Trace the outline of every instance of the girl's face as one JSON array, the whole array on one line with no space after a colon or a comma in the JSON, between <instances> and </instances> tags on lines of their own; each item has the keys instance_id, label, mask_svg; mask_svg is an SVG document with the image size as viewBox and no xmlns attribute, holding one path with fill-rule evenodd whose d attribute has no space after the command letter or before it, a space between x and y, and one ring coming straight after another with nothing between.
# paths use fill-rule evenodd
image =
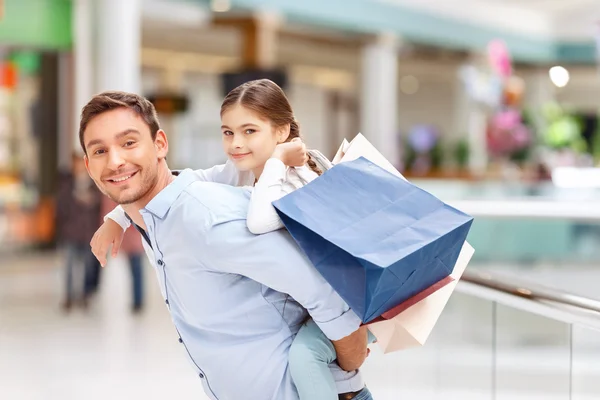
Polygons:
<instances>
[{"instance_id":1,"label":"girl's face","mask_svg":"<svg viewBox=\"0 0 600 400\"><path fill-rule=\"evenodd\" d=\"M221 117L222 121L223 147L225 152L228 156L235 164L238 170L243 171L252 171L257 179L260 175L266 162L271 156L277 144L284 142L289 134L289 129L275 129L268 120L263 119L248 109L243 106L238 104L228 109Z\"/></svg>"}]
</instances>

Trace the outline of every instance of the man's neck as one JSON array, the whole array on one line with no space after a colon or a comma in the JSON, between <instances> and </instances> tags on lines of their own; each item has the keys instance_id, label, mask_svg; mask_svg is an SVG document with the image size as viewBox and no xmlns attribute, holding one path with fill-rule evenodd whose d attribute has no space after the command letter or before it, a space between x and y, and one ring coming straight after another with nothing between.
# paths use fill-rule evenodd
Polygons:
<instances>
[{"instance_id":1,"label":"man's neck","mask_svg":"<svg viewBox=\"0 0 600 400\"><path fill-rule=\"evenodd\" d=\"M147 206L147 204L172 182L175 178L170 170L165 163L164 167L159 168L158 178L155 185L152 188L144 197L135 202L130 204L122 205L123 208L135 224L136 224L146 231L146 227L143 219L139 211Z\"/></svg>"}]
</instances>

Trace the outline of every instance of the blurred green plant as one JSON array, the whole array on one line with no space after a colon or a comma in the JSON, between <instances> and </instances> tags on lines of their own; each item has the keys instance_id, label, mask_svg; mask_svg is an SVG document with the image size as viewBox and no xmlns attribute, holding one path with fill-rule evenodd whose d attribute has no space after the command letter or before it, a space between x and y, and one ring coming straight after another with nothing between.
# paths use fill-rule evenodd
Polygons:
<instances>
[{"instance_id":1,"label":"blurred green plant","mask_svg":"<svg viewBox=\"0 0 600 400\"><path fill-rule=\"evenodd\" d=\"M599 111L597 118L597 125L596 130L592 139L591 153L596 164L600 163L600 113Z\"/></svg>"},{"instance_id":2,"label":"blurred green plant","mask_svg":"<svg viewBox=\"0 0 600 400\"><path fill-rule=\"evenodd\" d=\"M555 149L564 149L568 148L578 152L583 152L587 151L587 144L582 135L582 131L583 127L582 122L579 118L571 114L555 103L550 103L544 106L542 113L547 122L547 126L543 135L543 140L546 145Z\"/></svg>"},{"instance_id":3,"label":"blurred green plant","mask_svg":"<svg viewBox=\"0 0 600 400\"><path fill-rule=\"evenodd\" d=\"M433 168L433 169L437 169L441 168L444 161L444 146L441 140L440 139L432 149L430 153L431 160L431 164Z\"/></svg>"},{"instance_id":4,"label":"blurred green plant","mask_svg":"<svg viewBox=\"0 0 600 400\"><path fill-rule=\"evenodd\" d=\"M468 141L466 138L458 140L454 147L454 152L453 152L455 160L459 168L463 169L467 167L469 161L470 153L470 149ZM466 133L463 137L466 137Z\"/></svg>"}]
</instances>

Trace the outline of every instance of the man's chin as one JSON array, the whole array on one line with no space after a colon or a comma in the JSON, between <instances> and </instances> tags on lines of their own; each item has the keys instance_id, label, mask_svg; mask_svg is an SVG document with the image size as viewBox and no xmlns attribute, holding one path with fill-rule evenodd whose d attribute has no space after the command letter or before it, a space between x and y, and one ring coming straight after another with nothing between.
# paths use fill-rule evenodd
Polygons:
<instances>
[{"instance_id":1,"label":"man's chin","mask_svg":"<svg viewBox=\"0 0 600 400\"><path fill-rule=\"evenodd\" d=\"M111 193L107 191L105 193L111 200L120 205L127 205L132 204L140 200L142 196L141 195L140 193L122 193L114 194L116 193Z\"/></svg>"}]
</instances>

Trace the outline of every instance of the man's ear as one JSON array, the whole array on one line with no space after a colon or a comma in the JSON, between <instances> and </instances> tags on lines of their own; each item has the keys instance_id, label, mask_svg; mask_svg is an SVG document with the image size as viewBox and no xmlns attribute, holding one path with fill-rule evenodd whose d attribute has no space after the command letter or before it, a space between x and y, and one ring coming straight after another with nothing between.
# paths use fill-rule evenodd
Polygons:
<instances>
[{"instance_id":1,"label":"man's ear","mask_svg":"<svg viewBox=\"0 0 600 400\"><path fill-rule=\"evenodd\" d=\"M287 124L282 127L278 129L277 133L278 143L282 143L286 142L290 134L290 126L291 125Z\"/></svg>"},{"instance_id":2,"label":"man's ear","mask_svg":"<svg viewBox=\"0 0 600 400\"><path fill-rule=\"evenodd\" d=\"M165 159L167 155L168 151L168 141L166 133L161 129L157 131L156 137L154 141L154 144L156 148L159 159Z\"/></svg>"},{"instance_id":3,"label":"man's ear","mask_svg":"<svg viewBox=\"0 0 600 400\"><path fill-rule=\"evenodd\" d=\"M89 163L89 159L87 155L87 154L83 156L84 161L85 165L87 171L89 176L93 179L91 173L90 174Z\"/></svg>"}]
</instances>

